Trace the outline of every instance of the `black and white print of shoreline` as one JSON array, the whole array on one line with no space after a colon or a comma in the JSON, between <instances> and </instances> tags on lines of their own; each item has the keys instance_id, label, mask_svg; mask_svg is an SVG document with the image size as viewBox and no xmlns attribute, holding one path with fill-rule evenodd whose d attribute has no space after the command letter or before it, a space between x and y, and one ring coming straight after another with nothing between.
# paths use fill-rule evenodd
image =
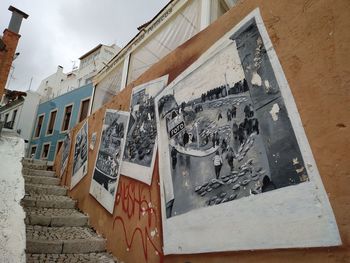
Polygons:
<instances>
[{"instance_id":1,"label":"black and white print of shoreline","mask_svg":"<svg viewBox=\"0 0 350 263\"><path fill-rule=\"evenodd\" d=\"M111 213L113 213L115 197L119 179L121 162L125 140L125 132L128 120L128 113L115 110L107 109L105 114L98 152L96 159L90 190L90 192L97 200L104 207Z\"/></svg>"},{"instance_id":2,"label":"black and white print of shoreline","mask_svg":"<svg viewBox=\"0 0 350 263\"><path fill-rule=\"evenodd\" d=\"M68 135L67 133L63 142L63 149L62 153L61 162L60 176L62 176L67 166L69 154L70 152L71 140L69 132Z\"/></svg>"},{"instance_id":3,"label":"black and white print of shoreline","mask_svg":"<svg viewBox=\"0 0 350 263\"><path fill-rule=\"evenodd\" d=\"M88 156L88 125L87 120L76 135L75 141L74 152L73 169L73 173L71 181L71 185L70 189L71 189L87 174Z\"/></svg>"},{"instance_id":4,"label":"black and white print of shoreline","mask_svg":"<svg viewBox=\"0 0 350 263\"><path fill-rule=\"evenodd\" d=\"M150 185L152 180L153 168L156 155L157 143L157 134L154 99L167 84L168 77L167 75L136 87L133 89L131 97L130 115L126 140L121 171L123 175L136 179Z\"/></svg>"},{"instance_id":5,"label":"black and white print of shoreline","mask_svg":"<svg viewBox=\"0 0 350 263\"><path fill-rule=\"evenodd\" d=\"M169 218L198 208L212 206L302 182L308 179L302 156L272 69L270 62L255 24L237 33L232 43L169 90L168 89L157 98L158 116L160 123L159 144L167 144L164 149L168 154L160 154L160 163L165 162L170 177L163 173L165 187L166 217Z\"/></svg>"}]
</instances>

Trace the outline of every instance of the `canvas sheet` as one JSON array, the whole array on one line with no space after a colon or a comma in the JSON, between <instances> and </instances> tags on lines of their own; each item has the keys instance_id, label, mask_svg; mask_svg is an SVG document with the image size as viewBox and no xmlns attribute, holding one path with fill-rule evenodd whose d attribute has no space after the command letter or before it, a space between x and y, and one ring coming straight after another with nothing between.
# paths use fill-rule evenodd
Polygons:
<instances>
[{"instance_id":1,"label":"canvas sheet","mask_svg":"<svg viewBox=\"0 0 350 263\"><path fill-rule=\"evenodd\" d=\"M138 86L133 89L131 97L130 116L123 159L121 173L126 176L130 177L150 185L152 181L152 177L157 148L157 135L155 111L154 100L155 96L167 85L168 75Z\"/></svg>"},{"instance_id":2,"label":"canvas sheet","mask_svg":"<svg viewBox=\"0 0 350 263\"><path fill-rule=\"evenodd\" d=\"M67 133L63 142L63 150L61 159L60 176L60 178L63 174L67 166L70 151L71 141L70 135L68 132L68 135Z\"/></svg>"},{"instance_id":3,"label":"canvas sheet","mask_svg":"<svg viewBox=\"0 0 350 263\"><path fill-rule=\"evenodd\" d=\"M202 253L206 252L298 247L333 246L341 243L336 223L299 117L297 109L287 82L263 23L259 11L255 10L236 26L166 88L156 99L156 110L158 134L164 250L165 254Z\"/></svg>"},{"instance_id":4,"label":"canvas sheet","mask_svg":"<svg viewBox=\"0 0 350 263\"><path fill-rule=\"evenodd\" d=\"M111 109L106 109L101 132L100 142L94 168L90 189L90 194L108 211L113 214L115 198L120 175L121 163L123 152L129 115L127 112L119 111Z\"/></svg>"},{"instance_id":5,"label":"canvas sheet","mask_svg":"<svg viewBox=\"0 0 350 263\"><path fill-rule=\"evenodd\" d=\"M79 183L83 177L87 174L88 156L88 122L86 121L76 135L75 140L74 152L73 169L73 174L71 180L71 184L70 189L71 189Z\"/></svg>"}]
</instances>

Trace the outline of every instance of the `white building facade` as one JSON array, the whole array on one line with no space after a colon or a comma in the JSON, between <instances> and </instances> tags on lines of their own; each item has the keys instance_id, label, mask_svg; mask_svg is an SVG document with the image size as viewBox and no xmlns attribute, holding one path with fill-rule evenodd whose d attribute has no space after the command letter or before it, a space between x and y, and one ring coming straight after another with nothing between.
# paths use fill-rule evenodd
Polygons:
<instances>
[{"instance_id":1,"label":"white building facade","mask_svg":"<svg viewBox=\"0 0 350 263\"><path fill-rule=\"evenodd\" d=\"M40 85L37 91L42 97L41 103L42 102L49 100L75 89L83 86L92 82L92 79L104 66L106 64L113 58L120 49L114 44L110 46L100 44L79 58L80 64L78 68L74 69L68 73L63 73L63 66L57 66L57 71L53 74L42 80Z\"/></svg>"},{"instance_id":2,"label":"white building facade","mask_svg":"<svg viewBox=\"0 0 350 263\"><path fill-rule=\"evenodd\" d=\"M31 134L34 124L34 120L36 116L37 106L40 100L40 96L38 93L31 91L26 91L26 96L22 96L8 103L4 106L0 108L0 119L5 123L4 128L10 130L19 134L19 135L24 139L26 150L30 142Z\"/></svg>"}]
</instances>

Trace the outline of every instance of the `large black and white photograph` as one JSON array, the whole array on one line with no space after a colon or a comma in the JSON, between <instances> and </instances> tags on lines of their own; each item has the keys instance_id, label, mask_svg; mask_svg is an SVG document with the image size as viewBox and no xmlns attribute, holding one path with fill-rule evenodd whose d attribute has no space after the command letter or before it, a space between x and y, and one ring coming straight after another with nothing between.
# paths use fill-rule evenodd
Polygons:
<instances>
[{"instance_id":1,"label":"large black and white photograph","mask_svg":"<svg viewBox=\"0 0 350 263\"><path fill-rule=\"evenodd\" d=\"M265 32L263 23L258 24L253 16L224 37L218 43L167 87L156 99L156 109L159 145L159 156L163 228L167 253L185 253L178 247L187 247L189 252L225 251L235 243L234 249L244 246L248 249L274 246L252 240L256 223L248 225L255 220L263 220L259 216L263 217L275 209L270 201L273 191L281 200L286 199L293 210L298 199L289 193L295 190L301 191L310 181L309 171L306 166L304 156L310 156L310 152L303 155L296 134L296 126L301 137L305 136L299 125L292 124L290 112L298 114L293 103L288 85L281 84L284 76L277 59L271 59L273 48L267 35L262 36L261 31ZM248 234L242 239L250 240L243 244L225 233L225 229L229 232L237 227ZM220 244L213 244L211 236L222 233ZM195 246L190 240L194 236L202 236ZM253 216L246 218L250 211L260 211ZM290 241L291 246L297 246L297 239ZM255 231L258 240L263 237L257 234L264 230ZM286 99L291 107L286 106ZM310 192L303 195L311 196Z\"/></svg>"},{"instance_id":2,"label":"large black and white photograph","mask_svg":"<svg viewBox=\"0 0 350 263\"><path fill-rule=\"evenodd\" d=\"M60 173L60 177L62 176L67 166L70 151L71 141L70 135L68 132L68 135L67 133L63 142L63 148L62 152Z\"/></svg>"},{"instance_id":3,"label":"large black and white photograph","mask_svg":"<svg viewBox=\"0 0 350 263\"><path fill-rule=\"evenodd\" d=\"M132 91L130 107L130 115L122 166L121 173L126 176L136 179L149 185L151 184L154 164L157 148L157 133L155 112L154 99L167 84L168 76L164 76L136 87Z\"/></svg>"},{"instance_id":4,"label":"large black and white photograph","mask_svg":"<svg viewBox=\"0 0 350 263\"><path fill-rule=\"evenodd\" d=\"M111 109L107 109L104 117L99 147L97 155L90 188L90 194L95 197L98 202L107 210L111 213L113 213L116 192L120 175L121 164L125 142L126 131L129 115L127 112L119 111Z\"/></svg>"},{"instance_id":5,"label":"large black and white photograph","mask_svg":"<svg viewBox=\"0 0 350 263\"><path fill-rule=\"evenodd\" d=\"M81 180L87 173L88 167L87 168L88 162L88 122L86 121L76 135L75 139L74 152L73 171L70 188L71 189L78 184Z\"/></svg>"}]
</instances>

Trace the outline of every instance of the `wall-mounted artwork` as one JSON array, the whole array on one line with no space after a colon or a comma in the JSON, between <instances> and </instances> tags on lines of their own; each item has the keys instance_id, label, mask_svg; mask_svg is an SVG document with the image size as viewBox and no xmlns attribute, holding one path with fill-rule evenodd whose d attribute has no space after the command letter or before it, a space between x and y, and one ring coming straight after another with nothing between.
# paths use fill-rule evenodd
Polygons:
<instances>
[{"instance_id":1,"label":"wall-mounted artwork","mask_svg":"<svg viewBox=\"0 0 350 263\"><path fill-rule=\"evenodd\" d=\"M122 174L150 185L151 184L154 164L157 148L157 133L155 112L154 99L167 84L168 76L164 76L162 77L147 83L138 86L133 89L131 97L130 116L124 153L121 171Z\"/></svg>"},{"instance_id":2,"label":"wall-mounted artwork","mask_svg":"<svg viewBox=\"0 0 350 263\"><path fill-rule=\"evenodd\" d=\"M88 122L86 121L76 135L75 140L74 152L73 169L73 174L71 180L71 184L70 189L71 189L80 182L81 179L87 174L88 156Z\"/></svg>"},{"instance_id":3,"label":"wall-mounted artwork","mask_svg":"<svg viewBox=\"0 0 350 263\"><path fill-rule=\"evenodd\" d=\"M120 173L121 163L125 141L126 131L129 117L129 113L110 109L107 109L105 113L99 147L97 155L90 188L90 194L95 197L98 202L107 210L111 213L113 213L116 192L117 190Z\"/></svg>"},{"instance_id":4,"label":"wall-mounted artwork","mask_svg":"<svg viewBox=\"0 0 350 263\"><path fill-rule=\"evenodd\" d=\"M61 160L60 176L62 176L67 166L69 154L70 152L71 140L69 132L68 135L67 133L63 142L63 148Z\"/></svg>"},{"instance_id":5,"label":"wall-mounted artwork","mask_svg":"<svg viewBox=\"0 0 350 263\"><path fill-rule=\"evenodd\" d=\"M326 246L340 244L336 223L321 181L290 90L258 10L255 10L230 32L226 35L167 87L156 99L156 109L159 147L162 212L165 254L189 253L276 248Z\"/></svg>"}]
</instances>

